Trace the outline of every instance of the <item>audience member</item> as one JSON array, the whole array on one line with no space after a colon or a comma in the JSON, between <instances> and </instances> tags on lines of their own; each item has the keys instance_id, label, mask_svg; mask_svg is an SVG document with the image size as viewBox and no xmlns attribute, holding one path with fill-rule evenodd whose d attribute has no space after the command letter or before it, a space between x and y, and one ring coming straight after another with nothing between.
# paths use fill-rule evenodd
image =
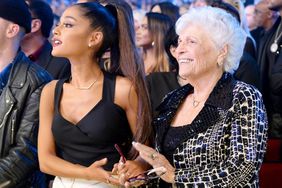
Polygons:
<instances>
[{"instance_id":1,"label":"audience member","mask_svg":"<svg viewBox=\"0 0 282 188\"><path fill-rule=\"evenodd\" d=\"M251 31L257 28L257 23L255 17L255 5L249 5L245 7L246 18L247 24L248 27L250 31Z\"/></svg>"},{"instance_id":2,"label":"audience member","mask_svg":"<svg viewBox=\"0 0 282 188\"><path fill-rule=\"evenodd\" d=\"M25 35L21 43L21 48L26 55L33 61L40 65L52 75L54 79L66 78L70 76L70 65L67 59L55 57L51 55L52 47L48 39L49 38L51 29L53 25L54 16L51 8L48 4L41 0L31 0L29 4L29 8L32 16L31 32Z\"/></svg>"},{"instance_id":3,"label":"audience member","mask_svg":"<svg viewBox=\"0 0 282 188\"><path fill-rule=\"evenodd\" d=\"M93 187L116 187L110 184L117 181L109 170L112 170L113 165L119 161L119 154L113 145L118 144L128 158L132 139L139 140L143 143L148 143L150 138L150 111L141 65L131 59L127 54L130 41L126 42L119 40L124 34L121 29L127 28L125 18L120 19L120 10L109 4L104 7L96 2L76 4L66 9L60 20L60 24L54 29L53 48L52 55L69 58L72 68L71 78L52 82L44 88L41 99L40 109L39 152L40 167L42 171L56 176L53 187L65 187L72 186L82 187L87 185ZM110 47L111 53L111 66L109 71L102 71L98 62L104 52ZM132 29L126 32L133 32L133 19L131 11ZM131 174L137 174L138 169ZM128 38L134 41L134 37L129 38L132 34Z\"/></svg>"},{"instance_id":4,"label":"audience member","mask_svg":"<svg viewBox=\"0 0 282 188\"><path fill-rule=\"evenodd\" d=\"M167 55L164 48L164 39L168 30L173 24L170 18L164 14L158 13L149 12L144 16L141 26L137 29L136 36L136 42L137 46L141 47L143 51L143 57L145 69L145 72L147 75L153 72L169 72L171 69Z\"/></svg>"},{"instance_id":5,"label":"audience member","mask_svg":"<svg viewBox=\"0 0 282 188\"><path fill-rule=\"evenodd\" d=\"M167 94L175 89L179 88L179 87L185 83L185 80L178 76L178 63L175 57L176 57L176 53L175 51L177 46L178 38L178 37L175 31L175 27L174 26L169 29L169 30L166 35L165 40L165 50L169 58L170 62L170 64L174 66L174 71L166 72L156 72L152 73L147 76L146 77L148 88L150 98L151 106L154 116L157 114L157 107L158 107L165 96Z\"/></svg>"},{"instance_id":6,"label":"audience member","mask_svg":"<svg viewBox=\"0 0 282 188\"><path fill-rule=\"evenodd\" d=\"M259 63L262 76L261 78L263 87L262 90L263 95L268 115L269 127L269 136L272 138L282 138L282 107L281 109L282 102L281 85L282 81L281 74L282 54L281 50L282 42L282 28L281 15L279 17L273 26L269 31L265 33L264 37L260 40L260 44L258 52L258 63ZM270 10L277 11L281 14L282 12L282 1L278 0L272 0L268 2L268 7Z\"/></svg>"},{"instance_id":7,"label":"audience member","mask_svg":"<svg viewBox=\"0 0 282 188\"><path fill-rule=\"evenodd\" d=\"M273 26L278 16L278 15L276 12L269 9L268 8L268 0L260 0L255 6L255 17L258 27L258 28L252 31L251 30L251 34L256 41L257 47L259 46L259 43L261 39L265 33L267 31Z\"/></svg>"},{"instance_id":8,"label":"audience member","mask_svg":"<svg viewBox=\"0 0 282 188\"><path fill-rule=\"evenodd\" d=\"M138 143L133 144L139 152L140 156L152 166L162 180L159 187L250 187L259 187L259 171L266 148L267 130L267 121L261 94L252 86L233 79L232 74L236 69L241 56L243 52L246 36L242 29L233 16L218 8L206 7L199 9L191 9L179 19L176 25L176 31L179 35L177 51L177 59L179 63L179 75L187 79L188 84L168 94L160 106L160 114L153 122L156 132L156 150ZM126 184L134 182L130 178Z\"/></svg>"},{"instance_id":9,"label":"audience member","mask_svg":"<svg viewBox=\"0 0 282 188\"><path fill-rule=\"evenodd\" d=\"M39 66L31 62L20 49L20 42L26 33L31 32L31 16L27 5L24 0L0 0L0 37L1 41L0 52L0 128L0 153L1 157L0 164L0 181L1 187L46 187L45 182L45 176L39 170L37 154L37 139L39 120L39 99L43 85L51 80L51 76Z\"/></svg>"}]
</instances>

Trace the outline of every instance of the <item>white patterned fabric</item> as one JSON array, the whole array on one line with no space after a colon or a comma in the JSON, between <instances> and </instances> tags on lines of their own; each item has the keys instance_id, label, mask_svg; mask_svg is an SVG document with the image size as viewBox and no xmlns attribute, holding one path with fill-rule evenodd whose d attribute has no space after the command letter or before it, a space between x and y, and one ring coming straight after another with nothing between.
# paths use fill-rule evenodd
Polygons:
<instances>
[{"instance_id":1,"label":"white patterned fabric","mask_svg":"<svg viewBox=\"0 0 282 188\"><path fill-rule=\"evenodd\" d=\"M198 116L194 120L179 138L184 135L184 139L178 141L172 156L173 164L176 169L175 174L175 187L259 187L259 170L261 166L266 148L267 134L267 118L261 95L258 90L251 86L242 82L234 80L230 74L225 73L215 87ZM181 102L193 91L193 87L188 84L168 94L159 108L159 116L154 120L154 124L156 131L156 147L161 154L165 150L163 144L171 122Z\"/></svg>"}]
</instances>

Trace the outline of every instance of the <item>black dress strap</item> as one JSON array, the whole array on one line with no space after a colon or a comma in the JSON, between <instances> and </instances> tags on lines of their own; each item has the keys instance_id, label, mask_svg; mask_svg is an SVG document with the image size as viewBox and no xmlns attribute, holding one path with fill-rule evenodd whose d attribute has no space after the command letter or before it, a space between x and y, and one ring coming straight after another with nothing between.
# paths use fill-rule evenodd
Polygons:
<instances>
[{"instance_id":1,"label":"black dress strap","mask_svg":"<svg viewBox=\"0 0 282 188\"><path fill-rule=\"evenodd\" d=\"M116 76L112 74L105 72L104 73L103 93L103 99L105 100L114 102L115 90L116 80Z\"/></svg>"},{"instance_id":2,"label":"black dress strap","mask_svg":"<svg viewBox=\"0 0 282 188\"><path fill-rule=\"evenodd\" d=\"M56 84L55 91L54 100L54 104L55 112L58 113L59 111L59 105L61 97L63 85L67 79L60 79Z\"/></svg>"}]
</instances>

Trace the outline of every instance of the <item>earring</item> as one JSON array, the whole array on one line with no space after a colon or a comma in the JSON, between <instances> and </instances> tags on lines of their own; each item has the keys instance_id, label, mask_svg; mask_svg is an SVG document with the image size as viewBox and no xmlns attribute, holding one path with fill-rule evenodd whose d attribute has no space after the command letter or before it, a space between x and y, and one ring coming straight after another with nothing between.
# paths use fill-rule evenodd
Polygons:
<instances>
[{"instance_id":1,"label":"earring","mask_svg":"<svg viewBox=\"0 0 282 188\"><path fill-rule=\"evenodd\" d=\"M153 46L155 45L154 41L150 44Z\"/></svg>"},{"instance_id":2,"label":"earring","mask_svg":"<svg viewBox=\"0 0 282 188\"><path fill-rule=\"evenodd\" d=\"M223 62L217 62L217 64L219 67L223 65Z\"/></svg>"},{"instance_id":3,"label":"earring","mask_svg":"<svg viewBox=\"0 0 282 188\"><path fill-rule=\"evenodd\" d=\"M92 45L90 44L87 45L89 46L87 47L92 48Z\"/></svg>"}]
</instances>

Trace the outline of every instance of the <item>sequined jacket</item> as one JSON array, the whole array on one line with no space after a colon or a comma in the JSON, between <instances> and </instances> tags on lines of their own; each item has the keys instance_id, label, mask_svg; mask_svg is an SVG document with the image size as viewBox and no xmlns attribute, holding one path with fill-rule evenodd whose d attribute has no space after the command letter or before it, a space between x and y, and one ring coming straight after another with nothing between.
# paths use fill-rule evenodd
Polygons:
<instances>
[{"instance_id":1,"label":"sequined jacket","mask_svg":"<svg viewBox=\"0 0 282 188\"><path fill-rule=\"evenodd\" d=\"M214 88L201 111L185 131L185 139L182 140L173 153L173 164L175 168L175 182L174 186L179 187L258 187L259 170L261 166L266 148L267 132L267 118L261 95L254 87L239 81L235 81L230 74L225 73ZM188 84L168 94L159 107L160 114L153 122L156 132L156 148L162 154L162 144L167 131L176 112L179 106L194 88Z\"/></svg>"}]
</instances>

